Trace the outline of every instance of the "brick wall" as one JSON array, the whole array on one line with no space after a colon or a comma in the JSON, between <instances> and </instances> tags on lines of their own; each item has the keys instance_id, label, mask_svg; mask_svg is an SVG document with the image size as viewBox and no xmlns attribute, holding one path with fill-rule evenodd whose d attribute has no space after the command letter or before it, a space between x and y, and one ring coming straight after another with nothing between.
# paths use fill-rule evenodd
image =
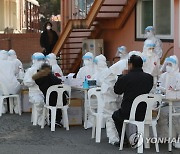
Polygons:
<instances>
[{"instance_id":1,"label":"brick wall","mask_svg":"<svg viewBox=\"0 0 180 154\"><path fill-rule=\"evenodd\" d=\"M41 52L42 50L42 48L40 46L40 34L38 33L29 33L25 34L0 34L0 50L4 49L5 50L14 49L16 52L17 56L22 62L23 63L27 63L31 62L31 55L35 52Z\"/></svg>"}]
</instances>

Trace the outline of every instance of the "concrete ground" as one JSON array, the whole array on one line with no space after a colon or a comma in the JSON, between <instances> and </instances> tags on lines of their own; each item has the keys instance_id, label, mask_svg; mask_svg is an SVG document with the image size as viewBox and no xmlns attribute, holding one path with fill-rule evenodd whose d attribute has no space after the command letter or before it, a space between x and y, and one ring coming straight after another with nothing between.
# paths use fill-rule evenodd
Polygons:
<instances>
[{"instance_id":1,"label":"concrete ground","mask_svg":"<svg viewBox=\"0 0 180 154\"><path fill-rule=\"evenodd\" d=\"M13 114L4 114L0 119L0 154L59 154L112 154L110 153L117 154L121 153L124 154L135 154L137 149L128 148L124 148L123 151L118 151L118 147L108 144L108 140L106 137L105 131L103 128L102 134L102 138L101 143L95 143L95 139L91 139L91 129L86 130L81 126L71 126L69 131L67 131L63 128L57 128L55 132L51 132L49 127L47 125L43 130L38 126L33 126L30 122L30 113L23 113L22 116L17 115ZM160 144L160 153L165 154L169 154L167 144ZM144 153L151 154L156 152L153 144L150 149L144 149ZM173 149L172 154L180 154L180 149Z\"/></svg>"}]
</instances>

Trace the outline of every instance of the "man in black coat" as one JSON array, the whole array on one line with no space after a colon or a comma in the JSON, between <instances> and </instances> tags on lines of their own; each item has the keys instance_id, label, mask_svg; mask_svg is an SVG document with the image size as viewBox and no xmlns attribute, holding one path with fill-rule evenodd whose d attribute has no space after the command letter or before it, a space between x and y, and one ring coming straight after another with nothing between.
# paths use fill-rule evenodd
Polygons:
<instances>
[{"instance_id":1,"label":"man in black coat","mask_svg":"<svg viewBox=\"0 0 180 154\"><path fill-rule=\"evenodd\" d=\"M45 56L52 52L53 49L58 39L58 35L57 34L53 29L52 31L52 23L48 22L46 23L45 23L43 32L40 37L40 43L41 47L45 49L43 52L43 53Z\"/></svg>"},{"instance_id":2,"label":"man in black coat","mask_svg":"<svg viewBox=\"0 0 180 154\"><path fill-rule=\"evenodd\" d=\"M40 70L34 75L33 74L32 78L36 83L39 87L39 88L42 92L45 98L45 102L46 100L46 95L47 91L50 86L55 85L61 84L62 80L58 78L53 74L51 70L51 66L45 63L45 64L42 65ZM49 105L54 106L56 106L57 98L57 92L52 92L50 95L49 101ZM61 109L57 109L56 118L56 125L61 125L62 113ZM65 105L67 103L66 96L67 93L63 93L63 104Z\"/></svg>"},{"instance_id":3,"label":"man in black coat","mask_svg":"<svg viewBox=\"0 0 180 154\"><path fill-rule=\"evenodd\" d=\"M132 55L128 61L128 70L124 70L122 75L119 75L117 82L115 83L114 90L115 93L120 95L123 94L123 98L121 106L121 108L113 113L112 117L115 123L115 125L119 135L119 139L121 138L121 134L123 122L125 119L129 119L131 107L134 100L138 95L149 93L153 86L153 78L150 74L143 72L142 68L143 62L143 61L140 56ZM136 120L141 121L143 121L145 114L146 109L146 105L145 103L141 103L138 107L136 113Z\"/></svg>"}]
</instances>

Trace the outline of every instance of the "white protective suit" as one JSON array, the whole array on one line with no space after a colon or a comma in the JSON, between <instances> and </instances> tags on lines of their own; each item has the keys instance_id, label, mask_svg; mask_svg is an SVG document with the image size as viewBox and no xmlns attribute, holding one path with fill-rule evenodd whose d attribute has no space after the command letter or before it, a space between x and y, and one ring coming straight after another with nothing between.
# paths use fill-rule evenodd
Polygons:
<instances>
[{"instance_id":1,"label":"white protective suit","mask_svg":"<svg viewBox=\"0 0 180 154\"><path fill-rule=\"evenodd\" d=\"M8 59L9 61L13 61L15 64L16 71L16 75L17 79L21 79L21 81L24 77L24 71L23 66L21 61L17 58L16 53L15 51L11 49L10 51L9 49L8 56L9 54Z\"/></svg>"},{"instance_id":2,"label":"white protective suit","mask_svg":"<svg viewBox=\"0 0 180 154\"><path fill-rule=\"evenodd\" d=\"M108 69L106 61L106 57L105 56L101 54L101 55L96 56L94 59L94 67L95 71L93 75L92 74L92 79L96 80L96 83L98 86L99 84L97 79L99 78L100 75L101 77L101 71L102 73L104 69L105 70L107 67Z\"/></svg>"},{"instance_id":3,"label":"white protective suit","mask_svg":"<svg viewBox=\"0 0 180 154\"><path fill-rule=\"evenodd\" d=\"M15 63L7 60L8 56L8 52L4 50L1 50L0 53L0 82L3 87L6 91L7 94L18 94L20 90L20 84L17 79L15 75L16 72ZM16 103L14 99L14 109L15 113L18 113L18 109L17 102ZM6 110L3 105L3 112L6 112ZM4 94L3 93L3 92L1 89L0 95Z\"/></svg>"},{"instance_id":4,"label":"white protective suit","mask_svg":"<svg viewBox=\"0 0 180 154\"><path fill-rule=\"evenodd\" d=\"M118 51L120 59L120 60L111 66L110 68L113 74L116 75L116 79L118 74L119 75L122 74L122 71L128 68L128 53L125 46L120 46L122 47L118 47Z\"/></svg>"},{"instance_id":5,"label":"white protective suit","mask_svg":"<svg viewBox=\"0 0 180 154\"><path fill-rule=\"evenodd\" d=\"M53 71L54 75L58 77L62 77L63 75L63 73L61 69L57 63L56 56L54 53L51 53L47 55L46 58L47 61L52 68L52 73Z\"/></svg>"},{"instance_id":6,"label":"white protective suit","mask_svg":"<svg viewBox=\"0 0 180 154\"><path fill-rule=\"evenodd\" d=\"M94 73L94 66L93 61L94 57L92 53L91 52L87 52L83 57L82 59L83 59L84 66L80 68L80 69L77 74L76 78L85 79L86 76L87 80L92 80L92 77Z\"/></svg>"},{"instance_id":7,"label":"white protective suit","mask_svg":"<svg viewBox=\"0 0 180 154\"><path fill-rule=\"evenodd\" d=\"M38 116L38 125L41 125L42 121L42 114L44 102L44 96L42 92L40 90L38 86L32 78L33 75L37 73L37 71L45 61L45 56L41 53L37 53L39 52L32 54L32 61L33 65L26 71L23 82L25 83L23 84L29 88L29 102L33 103L31 104L36 104Z\"/></svg>"},{"instance_id":8,"label":"white protective suit","mask_svg":"<svg viewBox=\"0 0 180 154\"><path fill-rule=\"evenodd\" d=\"M160 88L165 94L167 98L176 98L180 99L180 74L178 65L178 60L176 56L174 55L165 59L166 71L166 72L160 75L160 79L159 80L160 84ZM158 133L160 137L168 137L168 131L169 111L169 107L167 106L161 108L160 116L157 127L158 129ZM178 137L176 136L180 135L180 129L179 124L180 126L180 120L179 116L173 116L173 125L172 130L173 128L173 137ZM177 104L173 103L173 111L180 113L180 107L177 107L177 105L180 106L180 102L175 103ZM180 146L180 145L178 146L179 148ZM176 145L178 144L177 142Z\"/></svg>"},{"instance_id":9,"label":"white protective suit","mask_svg":"<svg viewBox=\"0 0 180 154\"><path fill-rule=\"evenodd\" d=\"M145 47L146 49L146 41L151 40L155 45L154 51L158 56L160 59L162 56L162 52L163 54L162 47L162 43L160 39L155 36L155 28L153 26L149 26L145 28L145 34L147 39L145 40L144 44L143 53L145 49L146 51Z\"/></svg>"},{"instance_id":10,"label":"white protective suit","mask_svg":"<svg viewBox=\"0 0 180 154\"><path fill-rule=\"evenodd\" d=\"M113 88L116 81L116 77L111 71L109 68L106 68L102 73L101 71L101 76L99 76L99 82L101 85L101 90L103 97L105 105L104 108L104 114L106 118L106 129L107 137L109 138L109 142L110 144L114 144L114 143L119 141L119 138L118 133L115 126L114 122L112 118L112 114L120 107L120 103L118 101L117 103L118 94L117 96L114 92L114 88Z\"/></svg>"},{"instance_id":11,"label":"white protective suit","mask_svg":"<svg viewBox=\"0 0 180 154\"><path fill-rule=\"evenodd\" d=\"M95 64L95 73L93 76L94 80L95 79L98 86L101 86L102 97L103 97L105 105L104 107L104 111L106 126L106 130L107 136L109 139L109 143L114 144L114 143L119 141L119 139L118 134L113 121L112 116L113 112L117 110L118 109L116 99L117 99L117 95L114 92L114 91L113 87L116 81L116 80L115 76L107 66L106 59L106 57L102 55L98 55L100 56L96 56L94 60Z\"/></svg>"},{"instance_id":12,"label":"white protective suit","mask_svg":"<svg viewBox=\"0 0 180 154\"><path fill-rule=\"evenodd\" d=\"M154 51L155 43L154 45L153 41L149 40L145 42L144 51L143 49L142 55L144 59L145 57L145 62L143 64L143 71L150 74L154 77L154 84L156 84L158 75L160 74L160 60L158 56Z\"/></svg>"}]
</instances>

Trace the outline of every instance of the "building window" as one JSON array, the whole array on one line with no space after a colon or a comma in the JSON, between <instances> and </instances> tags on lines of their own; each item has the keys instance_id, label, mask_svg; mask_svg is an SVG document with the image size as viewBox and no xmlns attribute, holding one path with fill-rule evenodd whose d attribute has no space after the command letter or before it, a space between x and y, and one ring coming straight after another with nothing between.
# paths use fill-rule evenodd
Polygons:
<instances>
[{"instance_id":1,"label":"building window","mask_svg":"<svg viewBox=\"0 0 180 154\"><path fill-rule=\"evenodd\" d=\"M144 31L147 26L154 26L156 30L156 35L161 39L173 39L173 20L174 14L173 16L174 8L174 1L172 0L138 0L136 11L136 38L139 39L144 38Z\"/></svg>"}]
</instances>

